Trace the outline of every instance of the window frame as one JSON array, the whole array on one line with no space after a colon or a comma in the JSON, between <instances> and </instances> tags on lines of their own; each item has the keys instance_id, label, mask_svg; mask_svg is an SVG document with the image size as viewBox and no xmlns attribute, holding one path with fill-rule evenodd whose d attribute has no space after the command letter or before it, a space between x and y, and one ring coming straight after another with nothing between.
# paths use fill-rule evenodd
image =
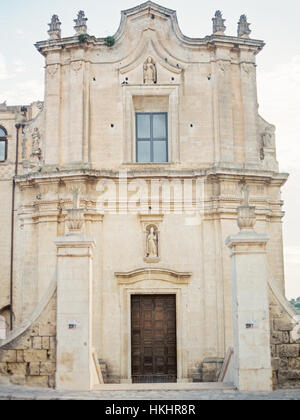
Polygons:
<instances>
[{"instance_id":1,"label":"window frame","mask_svg":"<svg viewBox=\"0 0 300 420\"><path fill-rule=\"evenodd\" d=\"M169 118L168 112L135 112L136 138L136 163L141 164L162 164L169 163ZM138 115L150 115L150 138L144 138L138 139ZM154 138L153 132L154 130L153 125L154 115L164 115L165 119L166 137L164 138ZM162 142L162 141L166 143L166 161L162 161L160 162L154 161L154 142ZM138 157L139 149L137 144L141 142L150 142L150 162L139 162Z\"/></svg>"},{"instance_id":2,"label":"window frame","mask_svg":"<svg viewBox=\"0 0 300 420\"><path fill-rule=\"evenodd\" d=\"M2 136L0 136L0 143L4 143L5 145L5 153L4 160L1 160L0 158L0 163L3 163L7 161L7 135L8 137L7 131L4 127L0 125L0 129L4 131L5 135L4 137Z\"/></svg>"}]
</instances>

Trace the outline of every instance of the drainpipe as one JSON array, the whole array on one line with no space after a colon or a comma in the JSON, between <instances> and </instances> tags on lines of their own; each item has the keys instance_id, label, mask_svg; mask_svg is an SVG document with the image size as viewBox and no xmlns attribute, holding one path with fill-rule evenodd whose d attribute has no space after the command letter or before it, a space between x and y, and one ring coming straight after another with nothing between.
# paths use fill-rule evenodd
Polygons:
<instances>
[{"instance_id":1,"label":"drainpipe","mask_svg":"<svg viewBox=\"0 0 300 420\"><path fill-rule=\"evenodd\" d=\"M15 195L16 177L18 173L19 140L20 128L25 126L22 124L18 123L15 125L16 129L16 151L15 168L12 186L12 199L11 222L11 250L10 273L10 330L13 331L13 278L14 246L14 235L15 213Z\"/></svg>"}]
</instances>

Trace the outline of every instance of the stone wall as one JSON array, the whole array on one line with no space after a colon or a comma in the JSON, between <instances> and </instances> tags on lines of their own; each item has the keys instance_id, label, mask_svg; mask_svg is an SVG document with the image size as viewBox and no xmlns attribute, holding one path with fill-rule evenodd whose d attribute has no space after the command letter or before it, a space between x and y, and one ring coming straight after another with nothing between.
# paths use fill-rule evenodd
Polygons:
<instances>
[{"instance_id":1,"label":"stone wall","mask_svg":"<svg viewBox=\"0 0 300 420\"><path fill-rule=\"evenodd\" d=\"M282 388L300 388L300 324L296 326L289 314L285 312L275 300L272 296L271 299L271 350L273 374L273 384L275 389ZM299 327L299 331L294 331L298 329Z\"/></svg>"},{"instance_id":2,"label":"stone wall","mask_svg":"<svg viewBox=\"0 0 300 420\"><path fill-rule=\"evenodd\" d=\"M56 295L54 295L45 309L37 320L25 332L8 344L0 348L0 383L8 384L23 385L38 387L46 387L55 388L56 356Z\"/></svg>"}]
</instances>

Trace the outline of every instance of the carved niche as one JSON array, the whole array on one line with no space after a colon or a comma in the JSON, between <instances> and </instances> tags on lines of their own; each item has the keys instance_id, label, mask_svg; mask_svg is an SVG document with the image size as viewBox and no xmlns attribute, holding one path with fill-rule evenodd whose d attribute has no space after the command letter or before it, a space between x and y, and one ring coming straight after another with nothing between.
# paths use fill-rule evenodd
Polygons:
<instances>
[{"instance_id":1,"label":"carved niche","mask_svg":"<svg viewBox=\"0 0 300 420\"><path fill-rule=\"evenodd\" d=\"M160 251L160 224L163 219L163 215L140 215L140 220L142 224L143 231L144 253L144 261L147 263L156 263L160 262L161 258Z\"/></svg>"}]
</instances>

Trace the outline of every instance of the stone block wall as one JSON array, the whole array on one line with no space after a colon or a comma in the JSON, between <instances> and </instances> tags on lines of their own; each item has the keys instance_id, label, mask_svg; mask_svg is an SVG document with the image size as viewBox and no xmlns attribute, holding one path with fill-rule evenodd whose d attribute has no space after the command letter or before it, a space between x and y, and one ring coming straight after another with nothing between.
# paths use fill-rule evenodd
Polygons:
<instances>
[{"instance_id":1,"label":"stone block wall","mask_svg":"<svg viewBox=\"0 0 300 420\"><path fill-rule=\"evenodd\" d=\"M36 387L46 387L55 388L56 356L56 296L53 296L46 308L37 320L25 332L8 344L0 348L0 383L10 383L16 385L24 385Z\"/></svg>"},{"instance_id":2,"label":"stone block wall","mask_svg":"<svg viewBox=\"0 0 300 420\"><path fill-rule=\"evenodd\" d=\"M218 382L218 379L224 362L224 358L208 358L204 359L200 366L197 368L190 369L189 377L190 375L192 382Z\"/></svg>"},{"instance_id":3,"label":"stone block wall","mask_svg":"<svg viewBox=\"0 0 300 420\"><path fill-rule=\"evenodd\" d=\"M273 375L273 384L275 389L282 388L300 388L300 338L296 338L292 332L295 328L295 325L288 314L286 313L273 301L271 305L271 351ZM299 330L298 337L299 337L300 332Z\"/></svg>"}]
</instances>

